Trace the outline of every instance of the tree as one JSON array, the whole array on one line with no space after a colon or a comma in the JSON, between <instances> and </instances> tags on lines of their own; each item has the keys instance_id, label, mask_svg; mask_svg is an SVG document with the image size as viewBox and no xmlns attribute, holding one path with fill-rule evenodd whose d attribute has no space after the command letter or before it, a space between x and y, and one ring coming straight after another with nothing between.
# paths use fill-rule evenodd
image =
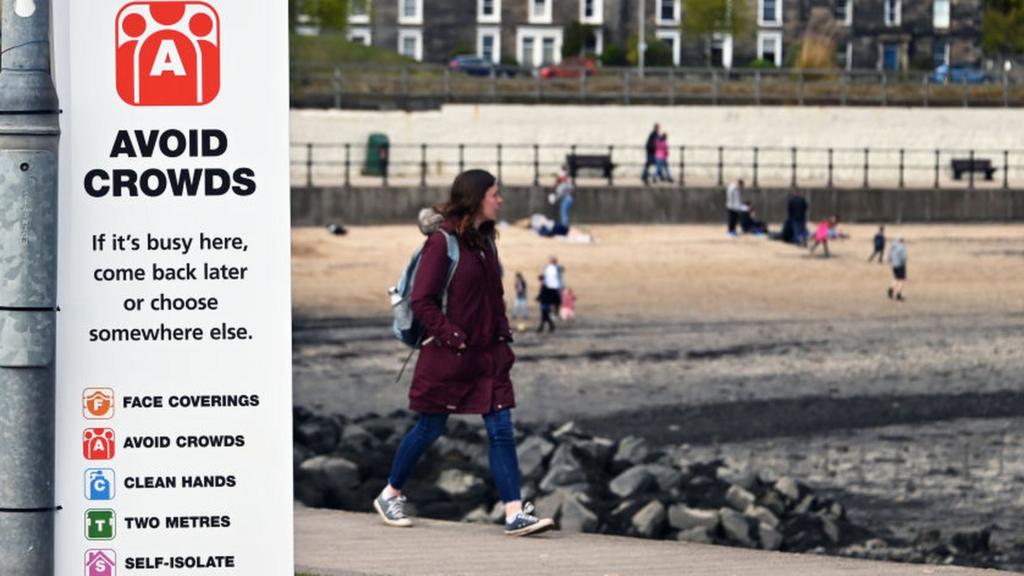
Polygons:
<instances>
[{"instance_id":1,"label":"tree","mask_svg":"<svg viewBox=\"0 0 1024 576\"><path fill-rule=\"evenodd\" d=\"M986 54L1003 56L1024 52L1024 0L990 0L984 13L982 24L982 47Z\"/></svg>"},{"instance_id":2,"label":"tree","mask_svg":"<svg viewBox=\"0 0 1024 576\"><path fill-rule=\"evenodd\" d=\"M652 67L669 67L674 65L672 51L669 45L664 41L657 39L651 39L646 43L645 60L645 65Z\"/></svg>"},{"instance_id":3,"label":"tree","mask_svg":"<svg viewBox=\"0 0 1024 576\"><path fill-rule=\"evenodd\" d=\"M586 46L596 42L596 37L593 26L584 25L574 19L564 27L562 50L562 55L564 58L584 55Z\"/></svg>"},{"instance_id":4,"label":"tree","mask_svg":"<svg viewBox=\"0 0 1024 576\"><path fill-rule=\"evenodd\" d=\"M792 49L797 51L797 56L793 64L795 68L821 70L832 69L836 67L835 52L837 29L837 24L830 9L817 7L812 9L806 25L803 37L798 48L794 47Z\"/></svg>"},{"instance_id":5,"label":"tree","mask_svg":"<svg viewBox=\"0 0 1024 576\"><path fill-rule=\"evenodd\" d=\"M621 46L614 44L607 44L604 48L601 57L601 61L604 66L627 66L629 62L626 51Z\"/></svg>"},{"instance_id":6,"label":"tree","mask_svg":"<svg viewBox=\"0 0 1024 576\"><path fill-rule=\"evenodd\" d=\"M736 37L741 35L748 31L751 25L749 11L745 0L683 0L683 15L682 28L685 32L704 38L706 63L710 65L712 39L715 34L726 34Z\"/></svg>"},{"instance_id":7,"label":"tree","mask_svg":"<svg viewBox=\"0 0 1024 576\"><path fill-rule=\"evenodd\" d=\"M304 16L319 27L323 31L342 33L346 30L349 10L349 2L364 2L367 0L289 0L289 21L290 29L294 32L295 24Z\"/></svg>"}]
</instances>

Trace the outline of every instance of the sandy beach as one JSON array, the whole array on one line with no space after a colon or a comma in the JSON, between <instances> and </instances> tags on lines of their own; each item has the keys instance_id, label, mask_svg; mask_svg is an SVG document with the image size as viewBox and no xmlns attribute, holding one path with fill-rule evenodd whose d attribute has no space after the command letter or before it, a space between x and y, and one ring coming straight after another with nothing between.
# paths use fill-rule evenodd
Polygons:
<instances>
[{"instance_id":1,"label":"sandy beach","mask_svg":"<svg viewBox=\"0 0 1024 576\"><path fill-rule=\"evenodd\" d=\"M866 263L876 226L840 226L851 238L832 243L832 258L809 257L806 250L754 237L728 238L723 226L593 226L593 244L576 244L542 238L516 226L502 227L499 246L506 272L506 294L516 271L523 271L530 283L531 318L515 344L516 419L556 425L573 419L592 432L615 438L633 433L696 458L720 457L769 474L791 474L847 502L851 518L909 540L927 528L944 532L993 527L993 541L1001 550L1024 550L1024 435L1024 267L1024 225L976 225L886 226L889 237L905 236L909 255L907 302L895 303L884 295L892 276L888 264ZM346 236L332 236L322 229L293 230L294 396L297 405L351 416L405 409L410 374L395 380L408 351L390 336L386 292L423 236L413 225L351 229ZM551 254L564 264L567 283L578 295L578 321L551 334L535 334L537 275ZM1002 567L1020 569L1024 563L1008 560Z\"/></svg>"},{"instance_id":2,"label":"sandy beach","mask_svg":"<svg viewBox=\"0 0 1024 576\"><path fill-rule=\"evenodd\" d=\"M889 225L888 237L904 236L909 253L907 303L896 307L883 296L892 275L888 265L866 264L876 227L863 225L840 226L851 238L831 242L832 259L814 258L794 246L753 237L727 238L723 226L583 226L596 240L591 244L578 244L539 237L525 228L511 225L500 229L499 249L506 272L506 294L511 294L513 271L523 271L530 286L531 300L537 289L536 278L549 256L555 255L565 267L566 282L579 296L579 315L603 318L684 318L714 320L762 318L841 319L960 314L998 314L1024 312L1024 225ZM413 223L408 226L355 227L346 236L333 236L319 228L300 228L293 231L293 299L295 314L305 317L382 317L390 314L385 290L396 280L409 256L423 238Z\"/></svg>"}]
</instances>

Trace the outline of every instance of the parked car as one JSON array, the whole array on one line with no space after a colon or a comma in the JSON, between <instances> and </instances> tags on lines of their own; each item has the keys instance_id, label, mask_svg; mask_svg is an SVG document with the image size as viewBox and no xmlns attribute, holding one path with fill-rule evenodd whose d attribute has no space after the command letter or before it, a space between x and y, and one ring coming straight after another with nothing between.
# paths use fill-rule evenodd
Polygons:
<instances>
[{"instance_id":1,"label":"parked car","mask_svg":"<svg viewBox=\"0 0 1024 576\"><path fill-rule=\"evenodd\" d=\"M464 73L473 76L490 76L493 69L495 76L503 76L512 77L516 75L516 70L514 67L499 65L478 56L472 55L458 55L448 62L448 69Z\"/></svg>"},{"instance_id":2,"label":"parked car","mask_svg":"<svg viewBox=\"0 0 1024 576\"><path fill-rule=\"evenodd\" d=\"M985 72L976 66L966 65L955 65L951 66L943 64L937 67L930 77L931 81L937 83L962 84L979 84L987 82L989 79Z\"/></svg>"},{"instance_id":3,"label":"parked car","mask_svg":"<svg viewBox=\"0 0 1024 576\"><path fill-rule=\"evenodd\" d=\"M563 60L558 64L542 67L540 71L540 76L545 79L552 78L578 78L585 73L588 77L597 73L597 65L593 58L587 58L571 57Z\"/></svg>"}]
</instances>

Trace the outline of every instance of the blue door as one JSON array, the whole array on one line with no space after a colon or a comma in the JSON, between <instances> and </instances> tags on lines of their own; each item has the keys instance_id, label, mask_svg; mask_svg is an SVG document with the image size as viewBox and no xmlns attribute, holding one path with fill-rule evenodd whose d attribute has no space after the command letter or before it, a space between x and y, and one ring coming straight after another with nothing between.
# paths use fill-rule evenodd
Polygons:
<instances>
[{"instance_id":1,"label":"blue door","mask_svg":"<svg viewBox=\"0 0 1024 576\"><path fill-rule=\"evenodd\" d=\"M883 49L883 66L886 71L897 71L899 68L899 51L897 45L885 45Z\"/></svg>"}]
</instances>

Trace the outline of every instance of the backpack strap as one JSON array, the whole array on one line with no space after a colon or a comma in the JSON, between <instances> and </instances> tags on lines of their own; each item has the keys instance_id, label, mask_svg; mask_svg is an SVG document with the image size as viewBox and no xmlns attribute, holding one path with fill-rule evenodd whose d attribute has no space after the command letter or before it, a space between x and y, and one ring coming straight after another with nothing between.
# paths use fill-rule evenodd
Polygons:
<instances>
[{"instance_id":1,"label":"backpack strap","mask_svg":"<svg viewBox=\"0 0 1024 576\"><path fill-rule=\"evenodd\" d=\"M444 235L447 245L447 253L450 260L449 270L444 287L442 295L442 303L441 308L443 314L447 315L448 290L453 278L458 264L460 251L457 238L442 229L438 231Z\"/></svg>"}]
</instances>

